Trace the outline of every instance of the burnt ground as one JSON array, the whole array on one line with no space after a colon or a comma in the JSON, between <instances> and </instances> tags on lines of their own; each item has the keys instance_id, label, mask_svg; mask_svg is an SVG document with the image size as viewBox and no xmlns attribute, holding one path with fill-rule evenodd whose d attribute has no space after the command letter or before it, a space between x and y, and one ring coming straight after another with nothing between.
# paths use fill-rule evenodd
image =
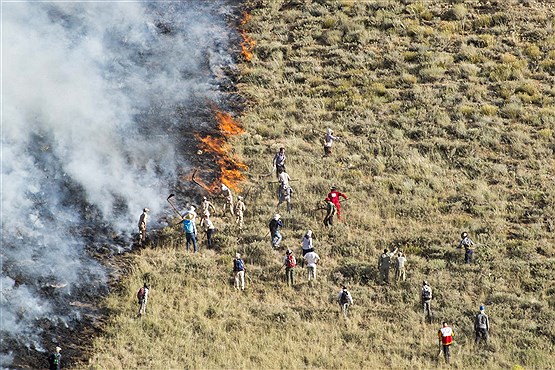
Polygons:
<instances>
[{"instance_id":1,"label":"burnt ground","mask_svg":"<svg viewBox=\"0 0 555 370\"><path fill-rule=\"evenodd\" d=\"M42 343L49 343L51 348L45 348L47 352L40 351L34 348L23 348L12 340L4 340L3 347L14 352L14 359L10 368L19 369L33 369L48 368L48 356L54 349L57 341L62 343L62 364L65 369L86 365L92 355L94 338L103 334L103 325L111 313L108 309L99 305L107 295L120 289L119 280L127 271L129 264L128 254L136 252L138 245L128 251L128 241L118 236L110 238L110 229L104 228L105 239L101 242L91 240L87 249L92 256L107 268L109 275L108 286L92 294L85 291L76 292L74 301L67 303L80 308L81 318L62 324L43 319L36 324L42 327ZM207 191L190 180L193 169L199 169L196 176L204 183L211 184L221 176L213 155L208 153L197 154L198 143L193 134L219 136L213 103L204 100L186 107L173 107L173 114L184 124L177 130L168 127L164 134L179 143L179 157L190 166L183 167L174 184L170 184L180 203L189 202L194 203L201 195L207 195ZM235 85L239 72L232 67L224 68L225 76L217 76L218 90L224 94L223 101L217 103L216 108L226 112L240 112L245 104L244 99L236 93ZM230 1L236 8L235 14L231 15L228 21L233 28L238 28L242 14L241 1ZM163 243L163 236L155 230L149 233L149 243ZM237 49L231 51L239 60L241 39L238 31L236 41ZM99 235L98 231L82 230L82 234ZM161 24L161 33L167 29ZM153 117L142 117L147 121Z\"/></svg>"}]
</instances>

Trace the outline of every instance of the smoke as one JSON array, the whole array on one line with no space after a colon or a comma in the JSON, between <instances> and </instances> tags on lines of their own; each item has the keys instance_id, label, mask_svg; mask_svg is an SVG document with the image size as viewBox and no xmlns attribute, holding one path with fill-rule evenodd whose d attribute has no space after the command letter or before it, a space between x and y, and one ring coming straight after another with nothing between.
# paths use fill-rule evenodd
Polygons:
<instances>
[{"instance_id":1,"label":"smoke","mask_svg":"<svg viewBox=\"0 0 555 370\"><path fill-rule=\"evenodd\" d=\"M167 211L165 196L181 171L188 168L184 145L191 142L192 130L209 127L205 112L210 101L223 104L216 77L233 62L229 52L231 34L226 21L233 9L222 1L191 1L156 3L158 2L4 3L2 17L2 210L1 336L1 365L9 366L13 358L8 342L40 351L51 349L52 343L41 343L45 335L37 324L45 319L56 325L69 325L80 317L79 310L67 302L106 293L107 272L85 250L110 241L110 235L131 236L143 207L150 207L153 220Z\"/></svg>"}]
</instances>

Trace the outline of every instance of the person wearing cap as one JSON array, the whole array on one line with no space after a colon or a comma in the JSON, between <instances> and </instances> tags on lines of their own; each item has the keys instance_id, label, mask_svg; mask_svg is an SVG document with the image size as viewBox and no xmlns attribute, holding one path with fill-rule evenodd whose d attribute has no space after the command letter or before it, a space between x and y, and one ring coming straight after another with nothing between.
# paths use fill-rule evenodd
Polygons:
<instances>
[{"instance_id":1,"label":"person wearing cap","mask_svg":"<svg viewBox=\"0 0 555 370\"><path fill-rule=\"evenodd\" d=\"M335 140L339 140L339 137L335 136L333 136L333 130L330 128L328 128L326 134L324 141L324 157L330 156L332 153L332 149L333 141Z\"/></svg>"},{"instance_id":2,"label":"person wearing cap","mask_svg":"<svg viewBox=\"0 0 555 370\"><path fill-rule=\"evenodd\" d=\"M395 261L394 270L395 268L395 276L397 281L405 281L406 277L406 273L405 268L406 258L402 252L399 252Z\"/></svg>"},{"instance_id":3,"label":"person wearing cap","mask_svg":"<svg viewBox=\"0 0 555 370\"><path fill-rule=\"evenodd\" d=\"M223 197L224 197L226 202L224 205L223 209L223 213L225 216L226 210L229 206L229 210L232 216L234 216L233 196L231 190L224 184L222 184L221 189L221 193Z\"/></svg>"},{"instance_id":4,"label":"person wearing cap","mask_svg":"<svg viewBox=\"0 0 555 370\"><path fill-rule=\"evenodd\" d=\"M238 196L237 198L238 200L236 204L235 204L236 224L238 224L240 228L243 228L243 220L244 212L246 211L246 207L242 196Z\"/></svg>"},{"instance_id":5,"label":"person wearing cap","mask_svg":"<svg viewBox=\"0 0 555 370\"><path fill-rule=\"evenodd\" d=\"M288 249L285 254L283 258L283 265L285 266L285 270L287 285L292 286L293 286L294 282L294 269L296 266L296 260L294 255L293 254L292 250Z\"/></svg>"},{"instance_id":6,"label":"person wearing cap","mask_svg":"<svg viewBox=\"0 0 555 370\"><path fill-rule=\"evenodd\" d=\"M423 314L424 320L428 319L428 320L431 324L432 320L431 301L432 297L432 289L429 285L427 281L423 281L423 284L421 290L421 301L423 309Z\"/></svg>"},{"instance_id":7,"label":"person wearing cap","mask_svg":"<svg viewBox=\"0 0 555 370\"><path fill-rule=\"evenodd\" d=\"M285 202L287 205L287 212L290 213L291 209L291 198L293 191L292 187L288 184L285 185L281 184L280 185L278 189L278 203L276 207L278 209L280 205Z\"/></svg>"},{"instance_id":8,"label":"person wearing cap","mask_svg":"<svg viewBox=\"0 0 555 370\"><path fill-rule=\"evenodd\" d=\"M471 264L474 252L474 243L469 237L467 232L463 232L461 235L461 240L458 248L463 248L464 246L465 252L465 258L464 260L466 264Z\"/></svg>"},{"instance_id":9,"label":"person wearing cap","mask_svg":"<svg viewBox=\"0 0 555 370\"><path fill-rule=\"evenodd\" d=\"M309 282L316 279L316 269L317 265L320 260L319 256L315 251L313 247L312 250L304 255L304 250L303 253L303 262L306 261L307 265L307 278Z\"/></svg>"},{"instance_id":10,"label":"person wearing cap","mask_svg":"<svg viewBox=\"0 0 555 370\"><path fill-rule=\"evenodd\" d=\"M139 245L141 245L145 242L146 238L146 234L148 215L149 210L148 208L144 208L142 213L140 216L138 224L139 231L140 237L139 241Z\"/></svg>"},{"instance_id":11,"label":"person wearing cap","mask_svg":"<svg viewBox=\"0 0 555 370\"><path fill-rule=\"evenodd\" d=\"M279 214L275 214L272 220L270 221L269 226L271 239L271 243L272 247L276 249L279 248L279 244L282 240L282 236L279 231L279 228L284 226L281 220L281 216Z\"/></svg>"},{"instance_id":12,"label":"person wearing cap","mask_svg":"<svg viewBox=\"0 0 555 370\"><path fill-rule=\"evenodd\" d=\"M60 370L61 368L61 362L62 356L60 352L61 352L61 347L57 346L54 353L53 353L48 357L49 367L50 370Z\"/></svg>"},{"instance_id":13,"label":"person wearing cap","mask_svg":"<svg viewBox=\"0 0 555 370\"><path fill-rule=\"evenodd\" d=\"M343 286L337 297L337 301L345 318L349 318L348 317L349 306L353 304L353 299L350 292L348 290L346 286Z\"/></svg>"},{"instance_id":14,"label":"person wearing cap","mask_svg":"<svg viewBox=\"0 0 555 370\"><path fill-rule=\"evenodd\" d=\"M333 217L336 213L336 208L333 202L328 198L325 199L326 207L326 214L323 222L326 227L331 226L333 226Z\"/></svg>"},{"instance_id":15,"label":"person wearing cap","mask_svg":"<svg viewBox=\"0 0 555 370\"><path fill-rule=\"evenodd\" d=\"M212 209L213 213L216 213L216 210L213 204L208 200L206 196L204 196L202 201L200 205L200 212L203 216L207 211L209 214L210 217L210 209Z\"/></svg>"},{"instance_id":16,"label":"person wearing cap","mask_svg":"<svg viewBox=\"0 0 555 370\"><path fill-rule=\"evenodd\" d=\"M339 220L341 220L341 216L340 205L339 197L343 197L346 201L348 199L346 195L338 191L335 186L332 186L330 191L328 195L327 196L326 201L328 200L330 201L334 204Z\"/></svg>"},{"instance_id":17,"label":"person wearing cap","mask_svg":"<svg viewBox=\"0 0 555 370\"><path fill-rule=\"evenodd\" d=\"M195 209L192 205L185 214L182 219L181 223L183 223L183 230L185 234L186 240L186 249L189 253L189 247L192 242L193 246L193 250L196 254L197 250L197 243L196 238L197 230L195 221L196 217Z\"/></svg>"},{"instance_id":18,"label":"person wearing cap","mask_svg":"<svg viewBox=\"0 0 555 370\"><path fill-rule=\"evenodd\" d=\"M207 245L208 249L213 247L212 235L213 236L216 230L213 223L210 219L210 214L208 210L204 210L203 216L200 222L200 227L204 230L206 237Z\"/></svg>"},{"instance_id":19,"label":"person wearing cap","mask_svg":"<svg viewBox=\"0 0 555 370\"><path fill-rule=\"evenodd\" d=\"M235 282L234 288L238 290L239 289L243 290L244 292L245 286L245 280L244 276L245 272L245 264L241 257L240 253L236 253L235 257L233 261L234 280Z\"/></svg>"},{"instance_id":20,"label":"person wearing cap","mask_svg":"<svg viewBox=\"0 0 555 370\"><path fill-rule=\"evenodd\" d=\"M485 313L485 308L482 304L479 308L479 313L476 315L474 329L475 327L475 344L479 344L482 339L486 344L489 338L488 334L490 327L489 317Z\"/></svg>"},{"instance_id":21,"label":"person wearing cap","mask_svg":"<svg viewBox=\"0 0 555 370\"><path fill-rule=\"evenodd\" d=\"M273 168L276 172L276 176L279 178L280 173L285 172L285 160L286 162L285 148L281 147L280 147L278 152L274 157L272 163L273 161Z\"/></svg>"},{"instance_id":22,"label":"person wearing cap","mask_svg":"<svg viewBox=\"0 0 555 370\"><path fill-rule=\"evenodd\" d=\"M378 269L380 273L380 277L383 283L389 283L389 274L391 262L391 258L394 256L397 251L397 247L394 251L390 252L386 249L384 249L384 251L380 256L378 260Z\"/></svg>"},{"instance_id":23,"label":"person wearing cap","mask_svg":"<svg viewBox=\"0 0 555 370\"><path fill-rule=\"evenodd\" d=\"M449 349L453 342L454 332L452 328L448 326L447 322L443 322L442 327L438 330L438 335L440 350L440 352L442 348L444 355L445 361L448 365L450 362L450 353Z\"/></svg>"}]
</instances>

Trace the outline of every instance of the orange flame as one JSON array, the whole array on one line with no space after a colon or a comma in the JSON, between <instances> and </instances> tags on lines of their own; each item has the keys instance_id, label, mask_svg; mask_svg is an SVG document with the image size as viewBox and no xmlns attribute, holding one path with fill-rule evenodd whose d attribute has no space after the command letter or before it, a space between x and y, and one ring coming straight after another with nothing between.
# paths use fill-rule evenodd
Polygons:
<instances>
[{"instance_id":1,"label":"orange flame","mask_svg":"<svg viewBox=\"0 0 555 370\"><path fill-rule=\"evenodd\" d=\"M245 59L245 60L251 62L253 55L252 51L256 45L256 41L249 37L246 32L245 27L251 17L249 13L243 11L243 18L240 23L243 29L241 33L243 40L241 43L241 52Z\"/></svg>"},{"instance_id":2,"label":"orange flame","mask_svg":"<svg viewBox=\"0 0 555 370\"><path fill-rule=\"evenodd\" d=\"M210 192L218 192L220 184L224 184L237 193L240 189L238 184L244 180L244 176L242 172L248 168L247 166L231 154L231 148L225 139L232 135L236 135L244 133L244 129L239 126L229 113L219 111L214 108L221 137L215 137L207 134L204 138L199 135L195 135L200 144L199 146L205 151L214 155L216 163L220 169L220 178L215 181L209 186L198 180L196 182L201 186Z\"/></svg>"}]
</instances>

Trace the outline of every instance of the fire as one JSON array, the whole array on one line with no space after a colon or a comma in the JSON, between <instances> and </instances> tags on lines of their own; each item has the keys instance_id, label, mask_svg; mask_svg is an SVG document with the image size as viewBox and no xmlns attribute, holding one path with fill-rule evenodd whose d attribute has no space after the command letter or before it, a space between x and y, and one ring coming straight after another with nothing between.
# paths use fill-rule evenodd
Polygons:
<instances>
[{"instance_id":1,"label":"fire","mask_svg":"<svg viewBox=\"0 0 555 370\"><path fill-rule=\"evenodd\" d=\"M241 52L245 59L245 60L250 62L252 60L253 54L252 52L257 42L247 35L245 28L246 25L250 19L250 14L246 12L243 12L243 18L240 23L243 29L241 33L243 40L241 43Z\"/></svg>"},{"instance_id":2,"label":"fire","mask_svg":"<svg viewBox=\"0 0 555 370\"><path fill-rule=\"evenodd\" d=\"M245 132L232 117L229 113L219 111L214 108L219 130L220 136L207 135L203 137L199 135L195 135L200 144L201 149L213 155L216 163L220 170L220 178L215 181L209 186L205 184L199 179L194 180L196 183L210 192L218 192L220 188L220 184L224 184L229 188L236 192L240 190L239 183L245 179L242 171L246 170L248 167L234 156L231 152L231 148L226 139L233 135L241 134Z\"/></svg>"}]
</instances>

